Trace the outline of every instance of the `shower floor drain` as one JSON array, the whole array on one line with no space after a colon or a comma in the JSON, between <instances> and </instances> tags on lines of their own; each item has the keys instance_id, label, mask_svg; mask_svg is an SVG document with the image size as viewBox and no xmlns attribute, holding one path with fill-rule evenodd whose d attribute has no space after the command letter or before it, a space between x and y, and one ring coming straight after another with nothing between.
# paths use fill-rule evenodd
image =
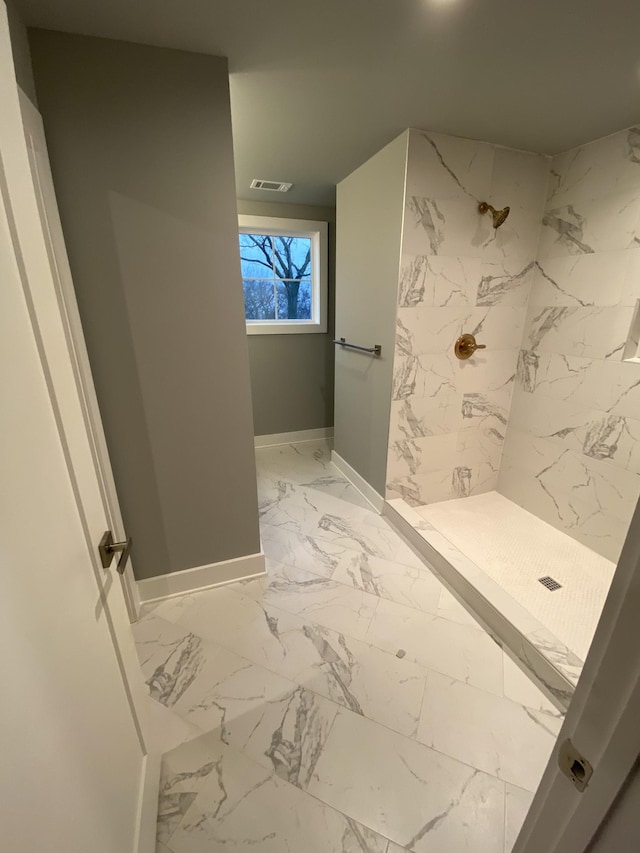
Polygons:
<instances>
[{"instance_id":1,"label":"shower floor drain","mask_svg":"<svg viewBox=\"0 0 640 853\"><path fill-rule=\"evenodd\" d=\"M557 581L549 576L545 576L538 579L541 584L551 591L554 591L563 587Z\"/></svg>"}]
</instances>

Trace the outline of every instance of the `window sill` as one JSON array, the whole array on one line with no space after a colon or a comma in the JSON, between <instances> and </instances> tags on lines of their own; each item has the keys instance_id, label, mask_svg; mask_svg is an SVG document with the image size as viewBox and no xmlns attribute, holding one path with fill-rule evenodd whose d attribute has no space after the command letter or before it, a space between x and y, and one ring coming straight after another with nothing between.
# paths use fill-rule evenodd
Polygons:
<instances>
[{"instance_id":1,"label":"window sill","mask_svg":"<svg viewBox=\"0 0 640 853\"><path fill-rule=\"evenodd\" d=\"M327 329L326 324L310 321L292 321L288 322L284 321L280 322L270 321L271 322L249 321L246 324L247 335L273 335L296 334L327 334Z\"/></svg>"}]
</instances>

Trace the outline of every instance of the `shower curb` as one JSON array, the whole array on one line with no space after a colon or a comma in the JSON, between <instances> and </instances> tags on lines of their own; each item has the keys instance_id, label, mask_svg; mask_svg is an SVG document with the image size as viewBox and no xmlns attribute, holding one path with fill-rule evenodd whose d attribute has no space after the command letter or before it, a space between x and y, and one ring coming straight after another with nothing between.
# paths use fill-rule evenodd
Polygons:
<instances>
[{"instance_id":1,"label":"shower curb","mask_svg":"<svg viewBox=\"0 0 640 853\"><path fill-rule=\"evenodd\" d=\"M396 531L412 548L499 645L561 711L566 711L573 695L583 662L533 617L505 593L473 563L402 499L385 500L383 514ZM505 609L511 611L508 616L504 614Z\"/></svg>"}]
</instances>

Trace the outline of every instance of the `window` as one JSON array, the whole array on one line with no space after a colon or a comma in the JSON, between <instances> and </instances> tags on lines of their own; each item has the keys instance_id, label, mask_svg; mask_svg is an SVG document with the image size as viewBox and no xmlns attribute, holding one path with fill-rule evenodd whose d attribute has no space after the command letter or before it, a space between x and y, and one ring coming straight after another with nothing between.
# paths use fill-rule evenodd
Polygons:
<instances>
[{"instance_id":1,"label":"window","mask_svg":"<svg viewBox=\"0 0 640 853\"><path fill-rule=\"evenodd\" d=\"M322 222L239 215L239 239L247 334L271 334L327 332L327 288L326 267L327 245L327 224Z\"/></svg>"}]
</instances>

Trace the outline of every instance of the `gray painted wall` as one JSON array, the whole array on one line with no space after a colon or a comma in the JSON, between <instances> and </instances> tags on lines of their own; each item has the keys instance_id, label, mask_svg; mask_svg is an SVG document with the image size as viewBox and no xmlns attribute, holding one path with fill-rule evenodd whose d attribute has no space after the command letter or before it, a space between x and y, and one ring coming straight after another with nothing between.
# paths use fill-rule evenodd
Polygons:
<instances>
[{"instance_id":1,"label":"gray painted wall","mask_svg":"<svg viewBox=\"0 0 640 853\"><path fill-rule=\"evenodd\" d=\"M35 83L33 75L27 31L19 12L12 2L6 2L10 37L16 78L19 85L32 102L36 103Z\"/></svg>"},{"instance_id":2,"label":"gray painted wall","mask_svg":"<svg viewBox=\"0 0 640 853\"><path fill-rule=\"evenodd\" d=\"M264 435L333 426L334 368L333 337L334 317L335 269L335 209L331 207L319 207L238 200L238 212L242 214L329 222L328 290L328 334L252 335L248 337L255 435Z\"/></svg>"},{"instance_id":3,"label":"gray painted wall","mask_svg":"<svg viewBox=\"0 0 640 853\"><path fill-rule=\"evenodd\" d=\"M242 556L260 551L248 359L240 276L227 65L224 59L186 52L30 29L30 42L39 103L44 119L60 211L92 367L125 522L135 542L134 560L137 577L145 578Z\"/></svg>"},{"instance_id":4,"label":"gray painted wall","mask_svg":"<svg viewBox=\"0 0 640 853\"><path fill-rule=\"evenodd\" d=\"M406 131L337 186L336 313L336 336L364 346L382 344L382 357L378 359L362 353L337 348L335 356L335 451L380 493L384 495L390 413L398 282L408 138Z\"/></svg>"}]
</instances>

